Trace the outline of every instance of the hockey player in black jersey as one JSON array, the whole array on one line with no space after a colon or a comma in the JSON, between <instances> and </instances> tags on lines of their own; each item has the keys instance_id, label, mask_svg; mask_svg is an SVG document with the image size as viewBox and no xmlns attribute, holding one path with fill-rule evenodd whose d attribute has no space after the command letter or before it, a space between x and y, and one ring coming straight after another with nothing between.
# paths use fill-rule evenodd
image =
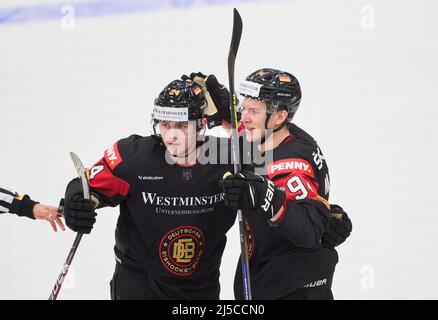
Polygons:
<instances>
[{"instance_id":1,"label":"hockey player in black jersey","mask_svg":"<svg viewBox=\"0 0 438 320\"><path fill-rule=\"evenodd\" d=\"M226 240L226 233L234 223L236 213L224 205L224 194L217 183L224 173L232 169L231 164L205 163L206 149L217 140L213 137L202 137L203 119L207 103L203 90L198 84L186 78L185 80L175 80L165 87L156 100L153 112L154 135L145 137L134 135L120 140L106 150L102 159L89 169L89 185L95 202L83 199L81 188L77 179L72 180L67 187L65 201L65 219L68 226L75 231L89 234L96 218L95 209L107 206L120 206L120 213L115 233L115 253L117 262L111 285L111 299L219 299L219 267ZM217 82L213 84L219 91L223 90Z\"/></svg>"},{"instance_id":2,"label":"hockey player in black jersey","mask_svg":"<svg viewBox=\"0 0 438 320\"><path fill-rule=\"evenodd\" d=\"M249 245L251 285L253 298L258 299L332 299L331 284L338 257L334 247L344 240L351 231L351 223L341 207L329 204L329 176L327 164L319 146L311 136L291 122L301 100L301 90L297 79L290 73L273 69L261 69L250 75L241 85L239 91L242 96L241 107L241 120L246 140L256 145L262 155L271 154L271 160L267 163L244 167L244 171L228 177L219 182L225 193L225 203L234 209L242 209L246 218L246 228ZM235 278L235 295L237 299L243 299L240 261Z\"/></svg>"}]
</instances>

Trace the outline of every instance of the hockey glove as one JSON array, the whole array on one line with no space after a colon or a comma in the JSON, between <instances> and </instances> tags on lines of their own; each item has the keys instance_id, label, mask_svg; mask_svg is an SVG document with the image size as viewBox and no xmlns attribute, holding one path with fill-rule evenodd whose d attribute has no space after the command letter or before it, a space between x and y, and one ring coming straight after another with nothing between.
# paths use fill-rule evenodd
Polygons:
<instances>
[{"instance_id":1,"label":"hockey glove","mask_svg":"<svg viewBox=\"0 0 438 320\"><path fill-rule=\"evenodd\" d=\"M352 224L347 214L340 206L331 204L331 208L332 218L331 218L329 227L322 236L321 241L324 246L331 248L335 248L341 244L349 237L352 230Z\"/></svg>"},{"instance_id":2,"label":"hockey glove","mask_svg":"<svg viewBox=\"0 0 438 320\"><path fill-rule=\"evenodd\" d=\"M271 219L280 209L283 205L285 200L285 191L276 187L272 181L261 176L248 171L244 171L234 175L229 175L219 181L219 185L223 190L225 194L224 204L229 207L256 213L265 220Z\"/></svg>"},{"instance_id":3,"label":"hockey glove","mask_svg":"<svg viewBox=\"0 0 438 320\"><path fill-rule=\"evenodd\" d=\"M72 230L79 233L88 234L90 233L96 220L96 215L97 215L94 211L95 203L91 200L84 199L81 185L78 178L76 178L69 183L66 190L65 198L64 215L65 221L68 227Z\"/></svg>"},{"instance_id":4,"label":"hockey glove","mask_svg":"<svg viewBox=\"0 0 438 320\"><path fill-rule=\"evenodd\" d=\"M183 75L181 79L186 80L190 79L197 83L203 88L206 99L208 104L206 113L207 121L207 125L209 129L221 125L223 120L230 122L231 115L230 114L230 97L228 89L224 86L218 82L217 78L213 75L206 76L200 72L196 73L191 73L190 76Z\"/></svg>"}]
</instances>

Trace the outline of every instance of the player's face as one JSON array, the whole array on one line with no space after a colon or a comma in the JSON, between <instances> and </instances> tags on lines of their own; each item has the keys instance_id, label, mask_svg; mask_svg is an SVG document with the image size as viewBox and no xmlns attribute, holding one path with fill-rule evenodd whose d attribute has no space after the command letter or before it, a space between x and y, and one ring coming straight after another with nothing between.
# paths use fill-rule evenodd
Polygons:
<instances>
[{"instance_id":1,"label":"player's face","mask_svg":"<svg viewBox=\"0 0 438 320\"><path fill-rule=\"evenodd\" d=\"M245 97L242 102L241 109L241 121L245 128L246 137L247 141L254 142L258 141L264 136L265 132L265 128L266 114L267 106L265 102L252 99Z\"/></svg>"},{"instance_id":2,"label":"player's face","mask_svg":"<svg viewBox=\"0 0 438 320\"><path fill-rule=\"evenodd\" d=\"M168 152L173 156L182 157L188 153L188 150L192 150L196 143L196 122L194 121L177 122L169 121L159 121L159 127L160 133Z\"/></svg>"}]
</instances>

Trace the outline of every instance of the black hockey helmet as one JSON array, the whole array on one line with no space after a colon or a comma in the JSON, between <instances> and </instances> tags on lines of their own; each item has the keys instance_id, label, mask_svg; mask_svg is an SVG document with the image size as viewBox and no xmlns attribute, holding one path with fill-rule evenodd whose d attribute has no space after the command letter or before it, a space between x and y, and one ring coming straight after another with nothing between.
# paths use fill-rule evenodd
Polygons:
<instances>
[{"instance_id":1,"label":"black hockey helmet","mask_svg":"<svg viewBox=\"0 0 438 320\"><path fill-rule=\"evenodd\" d=\"M291 121L299 106L302 96L299 82L298 81L295 76L287 72L270 68L264 68L251 73L240 85L239 90L239 94L246 97L263 101L267 103L267 113L270 114L275 111L283 109L288 110L288 121Z\"/></svg>"},{"instance_id":2,"label":"black hockey helmet","mask_svg":"<svg viewBox=\"0 0 438 320\"><path fill-rule=\"evenodd\" d=\"M204 116L204 112L207 106L207 102L202 88L196 83L190 80L174 80L164 88L155 100L154 108L152 116L154 127L160 120L180 122L184 121L197 120L197 130L199 131L202 127L202 120Z\"/></svg>"}]
</instances>

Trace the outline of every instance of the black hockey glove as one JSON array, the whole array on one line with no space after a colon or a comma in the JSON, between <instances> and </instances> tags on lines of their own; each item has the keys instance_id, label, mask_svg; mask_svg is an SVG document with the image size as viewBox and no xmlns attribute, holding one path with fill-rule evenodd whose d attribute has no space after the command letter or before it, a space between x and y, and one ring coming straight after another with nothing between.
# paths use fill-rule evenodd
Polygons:
<instances>
[{"instance_id":1,"label":"black hockey glove","mask_svg":"<svg viewBox=\"0 0 438 320\"><path fill-rule=\"evenodd\" d=\"M197 82L199 84L202 86L204 86L204 85L201 81L201 83L198 82L199 80L194 78L200 78L200 80L205 82L205 79L208 77L201 72L192 72L189 76L185 74L184 73L181 77L181 80L185 81L189 80Z\"/></svg>"},{"instance_id":2,"label":"black hockey glove","mask_svg":"<svg viewBox=\"0 0 438 320\"><path fill-rule=\"evenodd\" d=\"M72 230L79 233L88 234L90 233L96 220L96 214L94 211L95 203L91 200L84 199L83 194L82 187L78 178L76 178L69 183L66 190L65 197L64 215L65 221L68 227Z\"/></svg>"},{"instance_id":3,"label":"black hockey glove","mask_svg":"<svg viewBox=\"0 0 438 320\"><path fill-rule=\"evenodd\" d=\"M221 125L223 120L230 122L231 117L230 112L230 97L228 89L224 86L218 82L217 78L213 75L205 76L203 73L199 72L197 73L191 73L190 76L184 75L181 77L184 81L190 79L200 85L203 89L206 96L207 101L208 105L206 114L207 120L207 124L209 129Z\"/></svg>"},{"instance_id":4,"label":"black hockey glove","mask_svg":"<svg viewBox=\"0 0 438 320\"><path fill-rule=\"evenodd\" d=\"M331 218L329 227L322 236L321 241L322 244L327 247L334 248L341 244L349 237L352 230L352 224L347 214L340 206L331 204L331 208L332 218Z\"/></svg>"},{"instance_id":5,"label":"black hockey glove","mask_svg":"<svg viewBox=\"0 0 438 320\"><path fill-rule=\"evenodd\" d=\"M244 171L235 175L229 175L218 182L225 194L225 198L224 201L225 205L234 209L239 209L256 213L265 220L271 219L280 209L282 207L285 200L285 191L276 187L272 181L261 176L248 171Z\"/></svg>"}]
</instances>

